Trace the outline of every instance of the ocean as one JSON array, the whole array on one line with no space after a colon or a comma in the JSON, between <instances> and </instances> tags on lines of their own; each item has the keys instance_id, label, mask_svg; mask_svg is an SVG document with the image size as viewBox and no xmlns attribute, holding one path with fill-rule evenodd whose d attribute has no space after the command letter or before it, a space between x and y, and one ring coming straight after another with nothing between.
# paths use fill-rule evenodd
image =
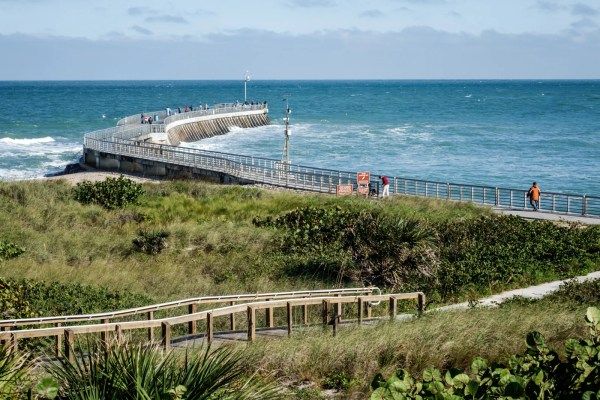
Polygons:
<instances>
[{"instance_id":1,"label":"ocean","mask_svg":"<svg viewBox=\"0 0 600 400\"><path fill-rule=\"evenodd\" d=\"M247 130L235 129L229 134L185 145L189 147L281 159L283 139L284 96L288 97L292 113L291 161L296 164L350 171L369 170L377 174L453 182L521 188L528 188L533 180L538 181L543 190L600 195L600 81L461 81L249 81L248 99L269 101L272 125ZM243 83L236 81L66 81L62 82L0 82L0 180L35 178L58 171L81 155L83 134L88 131L114 126L121 117L160 109L243 100Z\"/></svg>"}]
</instances>

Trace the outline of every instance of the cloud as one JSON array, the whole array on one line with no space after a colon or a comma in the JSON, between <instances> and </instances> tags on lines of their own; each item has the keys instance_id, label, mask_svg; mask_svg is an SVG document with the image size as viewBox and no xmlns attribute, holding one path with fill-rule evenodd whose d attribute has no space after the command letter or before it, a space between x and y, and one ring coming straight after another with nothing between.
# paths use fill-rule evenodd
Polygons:
<instances>
[{"instance_id":1,"label":"cloud","mask_svg":"<svg viewBox=\"0 0 600 400\"><path fill-rule=\"evenodd\" d=\"M134 31L143 35L153 35L153 32L150 30L146 28L142 27L138 25L134 25L130 28Z\"/></svg>"},{"instance_id":2,"label":"cloud","mask_svg":"<svg viewBox=\"0 0 600 400\"><path fill-rule=\"evenodd\" d=\"M368 9L370 10L366 10L359 14L360 17L367 18L380 18L385 16L385 15L382 11L375 9Z\"/></svg>"},{"instance_id":3,"label":"cloud","mask_svg":"<svg viewBox=\"0 0 600 400\"><path fill-rule=\"evenodd\" d=\"M599 10L591 7L591 6L581 3L577 3L572 6L571 13L574 15L589 17L590 16L594 16L599 14Z\"/></svg>"},{"instance_id":4,"label":"cloud","mask_svg":"<svg viewBox=\"0 0 600 400\"><path fill-rule=\"evenodd\" d=\"M184 18L180 16L163 14L161 15L150 16L145 18L145 22L152 23L163 23L184 24L188 24L188 21Z\"/></svg>"},{"instance_id":5,"label":"cloud","mask_svg":"<svg viewBox=\"0 0 600 400\"><path fill-rule=\"evenodd\" d=\"M446 4L449 2L446 0L395 0L393 1L400 2L409 3L417 5L420 4Z\"/></svg>"},{"instance_id":6,"label":"cloud","mask_svg":"<svg viewBox=\"0 0 600 400\"><path fill-rule=\"evenodd\" d=\"M425 27L413 27L397 31L380 33L371 31L353 30L326 31L307 34L292 34L248 29L204 36L202 40L178 38L168 40L151 37L134 37L97 40L57 37L38 37L27 35L0 35L0 53L12 55L3 60L0 70L0 80L39 79L238 79L240 64L252 71L260 71L263 77L271 79L422 79L592 78L600 79L600 29L589 29L576 35L566 32L559 34L505 34L493 31L486 31L480 34L452 33ZM155 52L159 48L161 56L154 59L152 63L139 64L139 55Z\"/></svg>"},{"instance_id":7,"label":"cloud","mask_svg":"<svg viewBox=\"0 0 600 400\"><path fill-rule=\"evenodd\" d=\"M447 13L447 15L448 15L455 18L462 18L462 15L459 13L453 10L452 10Z\"/></svg>"},{"instance_id":8,"label":"cloud","mask_svg":"<svg viewBox=\"0 0 600 400\"><path fill-rule=\"evenodd\" d=\"M541 0L537 0L535 4L534 4L532 8L547 12L555 12L560 11L566 9L566 6L563 5L553 1Z\"/></svg>"},{"instance_id":9,"label":"cloud","mask_svg":"<svg viewBox=\"0 0 600 400\"><path fill-rule=\"evenodd\" d=\"M332 7L337 5L336 0L288 0L287 3L289 6L296 7L304 8L323 7Z\"/></svg>"},{"instance_id":10,"label":"cloud","mask_svg":"<svg viewBox=\"0 0 600 400\"><path fill-rule=\"evenodd\" d=\"M127 14L133 16L145 15L149 14L153 14L157 13L157 11L151 8L143 6L140 6L136 7L131 7L127 9Z\"/></svg>"}]
</instances>

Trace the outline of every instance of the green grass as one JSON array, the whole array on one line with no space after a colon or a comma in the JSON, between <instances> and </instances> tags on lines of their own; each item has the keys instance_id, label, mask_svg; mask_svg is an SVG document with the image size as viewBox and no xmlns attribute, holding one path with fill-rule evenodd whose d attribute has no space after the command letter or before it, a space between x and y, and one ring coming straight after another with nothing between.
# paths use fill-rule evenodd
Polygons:
<instances>
[{"instance_id":1,"label":"green grass","mask_svg":"<svg viewBox=\"0 0 600 400\"><path fill-rule=\"evenodd\" d=\"M286 275L282 270L286 260L271 251L274 232L254 227L251 220L257 216L275 215L308 205L329 206L338 205L351 208L365 209L381 207L378 202L355 198L337 198L333 196L271 191L248 187L211 185L206 183L182 181L145 185L146 193L138 205L131 205L119 210L107 210L97 205L83 205L73 200L72 186L60 181L0 183L0 239L20 245L26 252L16 259L0 261L0 276L50 281L71 282L101 286L114 290L127 290L146 295L160 301L204 294L270 291L321 287L325 284L318 279ZM443 221L487 214L487 210L471 206L412 198L404 198L385 202L385 212L406 217ZM171 233L166 250L155 256L133 252L132 240L143 230L165 230Z\"/></svg>"},{"instance_id":2,"label":"green grass","mask_svg":"<svg viewBox=\"0 0 600 400\"><path fill-rule=\"evenodd\" d=\"M258 358L258 368L268 374L275 373L279 380L291 384L308 381L323 389L330 387L332 382L343 382L339 398L366 398L371 380L377 372L382 372L387 376L398 368L404 368L419 377L424 369L433 367L445 370L452 367L466 369L474 357L483 357L491 361L505 361L512 355L525 351L525 334L535 330L543 334L549 346L563 353L565 339L584 337L588 333L584 318L587 306L600 306L600 280L584 285L571 285L561 292L539 301L517 299L497 308L478 308L461 311L429 313L417 320L393 323L384 322L374 326L364 326L360 329L342 328L337 337L314 330L292 334L292 338L279 340L259 339L250 349L254 358Z\"/></svg>"}]
</instances>

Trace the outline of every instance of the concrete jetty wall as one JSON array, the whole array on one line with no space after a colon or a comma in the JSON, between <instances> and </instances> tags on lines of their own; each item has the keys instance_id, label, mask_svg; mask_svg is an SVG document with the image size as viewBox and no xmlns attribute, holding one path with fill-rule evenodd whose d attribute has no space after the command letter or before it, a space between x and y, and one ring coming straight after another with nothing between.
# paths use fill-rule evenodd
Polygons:
<instances>
[{"instance_id":1,"label":"concrete jetty wall","mask_svg":"<svg viewBox=\"0 0 600 400\"><path fill-rule=\"evenodd\" d=\"M227 114L206 115L174 121L166 124L165 129L170 144L176 146L183 142L191 142L224 134L229 132L232 127L248 128L269 125L269 119L266 108L262 110L253 110L243 111Z\"/></svg>"}]
</instances>

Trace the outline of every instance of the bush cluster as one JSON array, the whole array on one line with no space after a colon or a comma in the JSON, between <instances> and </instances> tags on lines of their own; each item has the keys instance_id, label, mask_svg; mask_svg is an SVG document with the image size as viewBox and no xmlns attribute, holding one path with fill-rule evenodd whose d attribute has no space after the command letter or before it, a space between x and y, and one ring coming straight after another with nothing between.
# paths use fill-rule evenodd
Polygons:
<instances>
[{"instance_id":1,"label":"bush cluster","mask_svg":"<svg viewBox=\"0 0 600 400\"><path fill-rule=\"evenodd\" d=\"M93 183L88 181L78 183L74 189L74 199L83 204L97 204L107 209L112 209L121 208L130 203L136 203L138 199L144 192L142 185L121 176L117 178L108 177L103 181Z\"/></svg>"},{"instance_id":2,"label":"bush cluster","mask_svg":"<svg viewBox=\"0 0 600 400\"><path fill-rule=\"evenodd\" d=\"M282 233L278 248L287 260L288 271L293 274L317 275L325 279L378 285L394 290L424 290L435 298L447 299L467 290L529 283L550 278L567 277L593 269L600 261L600 227L561 226L548 222L536 221L530 222L514 216L494 216L437 222L430 222L399 218L378 208L363 210L344 210L339 207L329 208L303 207L276 217L254 218L255 226L278 228Z\"/></svg>"},{"instance_id":3,"label":"bush cluster","mask_svg":"<svg viewBox=\"0 0 600 400\"><path fill-rule=\"evenodd\" d=\"M0 260L5 260L17 257L22 254L26 251L21 247L13 243L1 240L0 241Z\"/></svg>"},{"instance_id":4,"label":"bush cluster","mask_svg":"<svg viewBox=\"0 0 600 400\"><path fill-rule=\"evenodd\" d=\"M399 370L386 380L379 373L374 379L372 385L374 391L371 396L371 400L422 399L494 399L498 398L515 399L581 399L596 400L600 399L600 309L593 307L587 309L586 320L590 330L590 339L568 339L565 344L566 356L562 362L557 353L548 348L542 335L537 332L532 332L527 335L527 350L522 354L511 357L507 363L489 365L483 358L477 358L471 363L471 375L459 370L451 369L442 374L439 370L431 368L424 371L421 379L414 379L406 370Z\"/></svg>"},{"instance_id":5,"label":"bush cluster","mask_svg":"<svg viewBox=\"0 0 600 400\"><path fill-rule=\"evenodd\" d=\"M154 255L158 254L167 247L167 239L170 235L169 232L162 230L156 231L141 231L138 233L138 237L134 238L132 242L135 251L142 252L147 254Z\"/></svg>"},{"instance_id":6,"label":"bush cluster","mask_svg":"<svg viewBox=\"0 0 600 400\"><path fill-rule=\"evenodd\" d=\"M407 220L373 211L344 210L339 207L331 208L306 207L289 212L277 218L254 219L254 225L281 228L286 231L280 247L288 253L294 253L302 255L298 263L291 263L298 273L321 274L323 278L330 278L341 282L349 280L394 288L410 284L416 287L433 278L437 273L437 262L433 248L433 232L422 224L415 220Z\"/></svg>"},{"instance_id":7,"label":"bush cluster","mask_svg":"<svg viewBox=\"0 0 600 400\"><path fill-rule=\"evenodd\" d=\"M153 303L152 299L142 295L125 292L111 291L105 288L98 288L79 284L54 282L48 283L30 280L19 280L0 278L0 307L2 319L29 318L27 317L58 315L92 313L134 307Z\"/></svg>"}]
</instances>

